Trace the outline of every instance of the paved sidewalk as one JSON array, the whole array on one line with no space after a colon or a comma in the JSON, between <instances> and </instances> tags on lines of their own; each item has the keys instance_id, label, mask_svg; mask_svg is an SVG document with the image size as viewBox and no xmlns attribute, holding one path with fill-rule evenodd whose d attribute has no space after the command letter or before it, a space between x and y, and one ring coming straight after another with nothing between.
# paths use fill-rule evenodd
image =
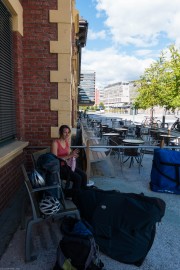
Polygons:
<instances>
[{"instance_id":1,"label":"paved sidewalk","mask_svg":"<svg viewBox=\"0 0 180 270\"><path fill-rule=\"evenodd\" d=\"M101 117L116 118L120 118L128 120L131 120L135 122L141 123L141 122L146 118L144 117L149 115L147 114L140 113L133 116L132 114L123 114L117 113L107 112L103 114L99 114L95 112L91 112L88 114L93 114L98 116ZM166 115L165 118L165 122L168 123L172 124L173 123L177 120L175 115L171 114L172 115ZM155 114L154 117L157 117L158 120L162 121L163 114Z\"/></svg>"},{"instance_id":2,"label":"paved sidewalk","mask_svg":"<svg viewBox=\"0 0 180 270\"><path fill-rule=\"evenodd\" d=\"M162 198L166 203L166 212L161 223L157 226L157 230L154 243L143 264L139 269L144 270L180 270L180 264L179 248L180 244L180 199L179 195L165 194L155 193L150 190L149 187L150 174L152 162L152 155L145 155L143 161L143 166L139 175L138 170L136 163L135 165L129 169L127 164L123 167L123 171L121 171L118 160L113 158L113 163L115 167L116 177L111 179L108 175L108 171L104 166L102 161L101 167L104 168L104 175L100 177L93 177L92 179L98 187L106 190L115 189L119 190L122 192L131 192L138 193L143 192L145 195ZM47 222L48 224L38 225L34 231L34 240L35 250L39 253L37 261L26 263L24 261L24 247L25 231L23 231L18 228L6 251L2 257L0 263L0 269L12 269L25 270L23 269L32 270L49 270L53 268L56 258L56 251L61 235L59 225L58 223L51 224ZM105 265L105 270L137 270L138 268L132 265L128 265L115 261L104 255L100 256Z\"/></svg>"}]
</instances>

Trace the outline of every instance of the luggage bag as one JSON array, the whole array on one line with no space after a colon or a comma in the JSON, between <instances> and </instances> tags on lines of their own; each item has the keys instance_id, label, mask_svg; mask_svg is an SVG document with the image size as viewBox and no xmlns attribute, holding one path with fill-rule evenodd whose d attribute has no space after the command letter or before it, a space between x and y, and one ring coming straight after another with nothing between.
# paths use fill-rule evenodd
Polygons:
<instances>
[{"instance_id":1,"label":"luggage bag","mask_svg":"<svg viewBox=\"0 0 180 270\"><path fill-rule=\"evenodd\" d=\"M118 261L129 264L134 264L139 267L143 262L154 241L156 227L156 223L161 221L161 219L164 215L165 211L165 202L159 198L143 196L143 194L127 193L122 193L114 190L108 191L90 188L89 189L80 191L76 202L78 209L79 207L81 217L85 219L90 223L94 230L94 234L97 245L98 244L101 251L112 258Z\"/></svg>"},{"instance_id":2,"label":"luggage bag","mask_svg":"<svg viewBox=\"0 0 180 270\"><path fill-rule=\"evenodd\" d=\"M178 151L163 149L155 149L154 152L153 162L151 172L151 176L150 187L152 191L169 193L180 194L180 152Z\"/></svg>"}]
</instances>

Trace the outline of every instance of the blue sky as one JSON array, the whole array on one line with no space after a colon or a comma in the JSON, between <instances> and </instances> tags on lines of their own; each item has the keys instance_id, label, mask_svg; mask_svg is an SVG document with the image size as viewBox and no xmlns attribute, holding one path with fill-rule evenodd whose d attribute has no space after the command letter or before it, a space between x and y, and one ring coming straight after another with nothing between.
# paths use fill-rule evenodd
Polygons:
<instances>
[{"instance_id":1,"label":"blue sky","mask_svg":"<svg viewBox=\"0 0 180 270\"><path fill-rule=\"evenodd\" d=\"M91 70L96 72L96 87L104 87L111 83L115 83L121 81L126 81L137 80L147 67L160 56L161 51L167 49L169 45L174 44L179 48L180 40L179 28L180 22L180 0L113 0L76 0L76 7L83 18L88 21L88 34L86 47L82 49L82 71Z\"/></svg>"}]
</instances>

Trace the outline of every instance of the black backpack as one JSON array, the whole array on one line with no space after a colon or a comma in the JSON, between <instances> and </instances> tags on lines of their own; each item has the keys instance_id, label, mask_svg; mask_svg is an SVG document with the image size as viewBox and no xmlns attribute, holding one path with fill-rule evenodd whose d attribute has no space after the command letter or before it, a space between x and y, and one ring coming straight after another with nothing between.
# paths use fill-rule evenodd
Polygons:
<instances>
[{"instance_id":1,"label":"black backpack","mask_svg":"<svg viewBox=\"0 0 180 270\"><path fill-rule=\"evenodd\" d=\"M38 157L36 165L38 171L43 177L45 180L46 187L47 186L52 186L58 184L59 184L60 178L59 179L60 169L60 164L58 159L54 154L50 153L47 153L40 155L39 158ZM58 198L59 196L56 189L48 189L43 193L46 195L56 197Z\"/></svg>"},{"instance_id":2,"label":"black backpack","mask_svg":"<svg viewBox=\"0 0 180 270\"><path fill-rule=\"evenodd\" d=\"M46 181L46 185L50 185L57 184L59 181L57 172L58 173L60 173L60 164L58 159L54 154L50 153L46 153L41 155L40 155L38 159L37 160L37 168L39 172L43 175Z\"/></svg>"},{"instance_id":3,"label":"black backpack","mask_svg":"<svg viewBox=\"0 0 180 270\"><path fill-rule=\"evenodd\" d=\"M165 202L159 198L144 196L143 194L127 193L122 193L118 191L110 190L112 191L106 191L95 188L90 188L88 189L79 191L76 200L76 204L80 212L81 218L85 219L93 227L95 240L102 252L112 258L123 263L132 264L139 266L142 264L153 243L156 230L156 223L161 221L161 219L164 215L165 211Z\"/></svg>"},{"instance_id":4,"label":"black backpack","mask_svg":"<svg viewBox=\"0 0 180 270\"><path fill-rule=\"evenodd\" d=\"M59 270L66 269L68 264L69 269L76 270L97 270L103 268L103 263L99 258L99 254L98 249L93 236L91 229L87 223L72 217L65 217L62 222L61 226L61 230L63 235L62 239L60 241L57 251L57 258L56 263L53 270Z\"/></svg>"}]
</instances>

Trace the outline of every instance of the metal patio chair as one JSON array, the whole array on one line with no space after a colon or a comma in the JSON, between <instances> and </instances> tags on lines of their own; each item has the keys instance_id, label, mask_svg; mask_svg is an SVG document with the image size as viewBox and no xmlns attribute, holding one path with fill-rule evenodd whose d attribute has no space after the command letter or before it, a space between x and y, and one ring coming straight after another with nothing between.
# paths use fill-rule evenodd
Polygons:
<instances>
[{"instance_id":1,"label":"metal patio chair","mask_svg":"<svg viewBox=\"0 0 180 270\"><path fill-rule=\"evenodd\" d=\"M142 162L144 154L142 150L140 150L137 148L123 148L122 157L122 164L126 163L129 159L130 160L129 167L130 169L132 165L133 165L135 161L137 162L138 166L139 173L140 173L141 165L142 167ZM128 143L124 143L124 146L137 146L134 144Z\"/></svg>"},{"instance_id":2,"label":"metal patio chair","mask_svg":"<svg viewBox=\"0 0 180 270\"><path fill-rule=\"evenodd\" d=\"M33 237L32 233L33 229L33 225L43 222L46 222L50 220L54 222L66 216L74 216L79 219L80 217L79 211L72 201L68 200L65 200L64 197L61 187L61 180L59 176L59 183L55 185L50 186L46 186L39 188L33 188L29 179L29 177L25 168L22 164L22 169L24 177L24 181L29 197L31 206L32 214L30 218L30 219L26 217L25 216L25 208L24 206L24 211L21 223L22 230L25 226L26 231L25 242L25 260L26 262L31 261L36 259L38 257L32 253L33 241ZM42 214L39 208L40 194L50 189L55 189L59 191L60 197L59 199L62 207L61 208L56 214L50 215L46 215Z\"/></svg>"}]
</instances>

